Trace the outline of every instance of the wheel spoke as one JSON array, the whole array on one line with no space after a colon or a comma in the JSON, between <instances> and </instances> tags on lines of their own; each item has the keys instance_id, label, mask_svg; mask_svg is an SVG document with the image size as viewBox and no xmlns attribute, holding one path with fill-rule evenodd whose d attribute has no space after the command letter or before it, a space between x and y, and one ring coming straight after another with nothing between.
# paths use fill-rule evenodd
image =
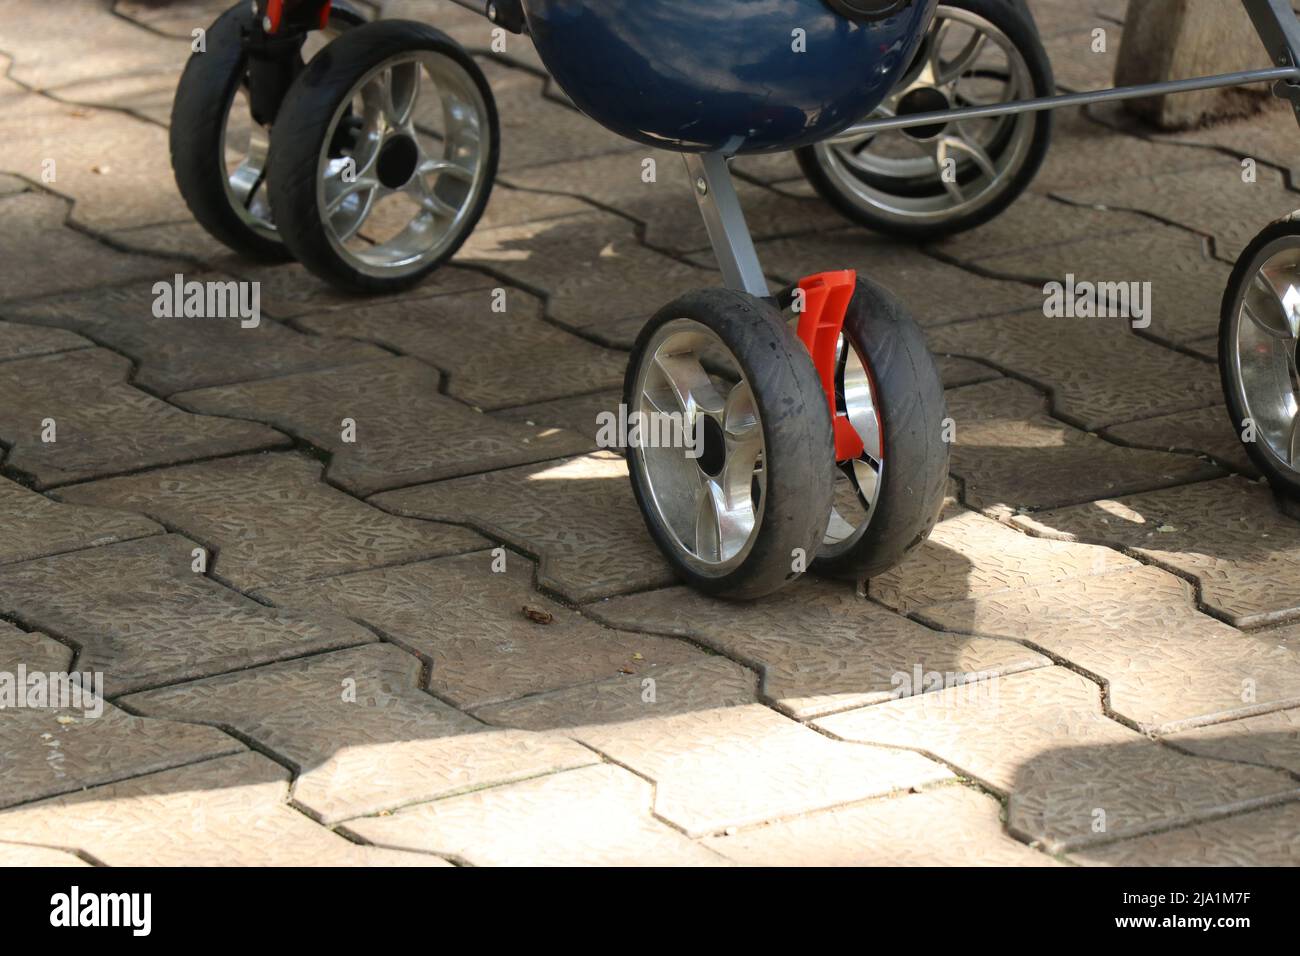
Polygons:
<instances>
[{"instance_id":1,"label":"wheel spoke","mask_svg":"<svg viewBox=\"0 0 1300 956\"><path fill-rule=\"evenodd\" d=\"M382 106L385 119L391 129L403 129L410 124L420 94L421 66L413 61L394 65L382 75L383 97Z\"/></svg>"},{"instance_id":2,"label":"wheel spoke","mask_svg":"<svg viewBox=\"0 0 1300 956\"><path fill-rule=\"evenodd\" d=\"M350 182L339 179L333 181L339 184L338 191L327 199L325 213L328 218L335 215L349 198L359 193L373 190L379 186L378 180L366 178Z\"/></svg>"},{"instance_id":3,"label":"wheel spoke","mask_svg":"<svg viewBox=\"0 0 1300 956\"><path fill-rule=\"evenodd\" d=\"M1272 337L1286 339L1300 338L1300 289L1279 275L1269 275L1265 269L1258 274L1243 300L1243 312L1261 331Z\"/></svg>"},{"instance_id":4,"label":"wheel spoke","mask_svg":"<svg viewBox=\"0 0 1300 956\"><path fill-rule=\"evenodd\" d=\"M988 36L981 31L975 31L966 45L953 60L944 63L937 46L933 59L935 67L934 74L935 84L939 86L952 86L975 65L986 44Z\"/></svg>"},{"instance_id":5,"label":"wheel spoke","mask_svg":"<svg viewBox=\"0 0 1300 956\"><path fill-rule=\"evenodd\" d=\"M716 563L723 561L717 498L721 491L711 482L706 482L701 485L696 521L695 552L698 557L707 562Z\"/></svg>"},{"instance_id":6,"label":"wheel spoke","mask_svg":"<svg viewBox=\"0 0 1300 956\"><path fill-rule=\"evenodd\" d=\"M946 35L952 26L952 20L936 20L928 40L929 48L925 65L917 78L918 85L935 86L938 82L938 78L941 72L941 49Z\"/></svg>"},{"instance_id":7,"label":"wheel spoke","mask_svg":"<svg viewBox=\"0 0 1300 956\"><path fill-rule=\"evenodd\" d=\"M656 356L656 364L676 398L679 410L683 413L685 426L689 429L695 428L696 418L701 412L716 415L724 414L725 403L694 352L683 352Z\"/></svg>"},{"instance_id":8,"label":"wheel spoke","mask_svg":"<svg viewBox=\"0 0 1300 956\"><path fill-rule=\"evenodd\" d=\"M996 178L997 174L996 166L992 159L981 145L958 136L946 135L939 140L938 153L941 168L945 160L953 153L959 153L969 158L991 179Z\"/></svg>"},{"instance_id":9,"label":"wheel spoke","mask_svg":"<svg viewBox=\"0 0 1300 956\"><path fill-rule=\"evenodd\" d=\"M435 175L445 175L471 184L474 179L474 171L466 168L450 160L437 158L425 158L417 168L417 175L422 176Z\"/></svg>"},{"instance_id":10,"label":"wheel spoke","mask_svg":"<svg viewBox=\"0 0 1300 956\"><path fill-rule=\"evenodd\" d=\"M873 510L879 487L880 476L879 463L865 456L847 464L846 469L864 507L869 513Z\"/></svg>"}]
</instances>

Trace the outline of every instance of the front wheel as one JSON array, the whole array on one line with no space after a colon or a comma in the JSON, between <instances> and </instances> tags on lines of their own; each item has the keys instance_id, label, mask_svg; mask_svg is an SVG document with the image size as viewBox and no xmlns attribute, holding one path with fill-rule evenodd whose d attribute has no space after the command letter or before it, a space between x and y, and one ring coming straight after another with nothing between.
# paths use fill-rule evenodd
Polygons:
<instances>
[{"instance_id":1,"label":"front wheel","mask_svg":"<svg viewBox=\"0 0 1300 956\"><path fill-rule=\"evenodd\" d=\"M1278 492L1300 497L1300 222L1293 218L1270 225L1253 240L1237 261L1224 294L1219 335L1220 370L1229 415L1249 457Z\"/></svg>"},{"instance_id":2,"label":"front wheel","mask_svg":"<svg viewBox=\"0 0 1300 956\"><path fill-rule=\"evenodd\" d=\"M634 492L650 533L681 579L702 592L746 600L769 594L798 576L819 548L829 511L833 484L831 423L827 402L808 354L770 303L735 291L707 290L686 295L661 310L644 328L633 350L625 382L625 406L640 435L628 448L628 464Z\"/></svg>"},{"instance_id":3,"label":"front wheel","mask_svg":"<svg viewBox=\"0 0 1300 956\"><path fill-rule=\"evenodd\" d=\"M454 40L430 26L410 21L384 20L352 30L321 51L294 82L281 107L271 142L269 192L278 228L292 254L317 275L353 292L392 292L411 287L455 254L477 223L487 203L498 165L499 119L487 81L471 57Z\"/></svg>"},{"instance_id":4,"label":"front wheel","mask_svg":"<svg viewBox=\"0 0 1300 956\"><path fill-rule=\"evenodd\" d=\"M837 418L845 419L861 443L862 453L837 463L838 472L830 520L811 570L817 573L860 580L888 571L928 537L937 520L945 494L950 452L947 412L942 383L921 331L906 309L887 289L859 277L842 326L835 354L834 395Z\"/></svg>"}]
</instances>

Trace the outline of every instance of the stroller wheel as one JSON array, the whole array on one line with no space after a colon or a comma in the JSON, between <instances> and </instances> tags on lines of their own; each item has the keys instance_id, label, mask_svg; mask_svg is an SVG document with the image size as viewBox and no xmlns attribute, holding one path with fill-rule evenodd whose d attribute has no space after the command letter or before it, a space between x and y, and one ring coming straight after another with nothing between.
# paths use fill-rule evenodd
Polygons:
<instances>
[{"instance_id":1,"label":"stroller wheel","mask_svg":"<svg viewBox=\"0 0 1300 956\"><path fill-rule=\"evenodd\" d=\"M637 423L641 438L629 441L628 459L633 489L651 535L682 579L703 592L744 600L771 593L793 579L815 555L829 512L832 484L830 415L825 397L808 354L768 302L735 291L707 290L686 295L661 310L642 330L631 357L624 387L628 421ZM660 438L673 433L688 436L690 447Z\"/></svg>"},{"instance_id":2,"label":"stroller wheel","mask_svg":"<svg viewBox=\"0 0 1300 956\"><path fill-rule=\"evenodd\" d=\"M384 20L348 32L315 57L292 86L282 106L271 143L269 190L277 224L288 248L312 272L347 289L362 292L396 291L414 285L453 255L475 227L487 203L498 163L499 125L493 97L481 70L456 42L431 26L408 21Z\"/></svg>"},{"instance_id":3,"label":"stroller wheel","mask_svg":"<svg viewBox=\"0 0 1300 956\"><path fill-rule=\"evenodd\" d=\"M1043 161L1050 142L1051 112L1038 112L881 132L846 142L825 142L796 151L802 170L820 195L852 220L879 231L911 239L930 239L972 228L998 215L1029 186ZM929 32L902 80L872 118L928 112L1052 95L1054 86L1050 62L1031 20L1009 0L949 0L939 6Z\"/></svg>"},{"instance_id":4,"label":"stroller wheel","mask_svg":"<svg viewBox=\"0 0 1300 956\"><path fill-rule=\"evenodd\" d=\"M178 188L195 218L208 233L234 251L261 260L279 260L289 257L275 227L265 187L270 130L252 118L248 95L248 65L242 33L253 26L253 4L242 0L213 22L205 37L205 51L193 53L182 75L173 104L170 128L171 160ZM364 16L346 4L337 2L332 6L328 29L310 34L302 52L309 53L343 32L365 22Z\"/></svg>"},{"instance_id":5,"label":"stroller wheel","mask_svg":"<svg viewBox=\"0 0 1300 956\"><path fill-rule=\"evenodd\" d=\"M1251 459L1277 491L1300 497L1300 269L1300 222L1288 220L1272 224L1257 236L1238 259L1224 295L1219 336L1220 368L1229 415Z\"/></svg>"},{"instance_id":6,"label":"stroller wheel","mask_svg":"<svg viewBox=\"0 0 1300 956\"><path fill-rule=\"evenodd\" d=\"M908 552L928 538L941 510L948 472L949 446L942 433L947 407L940 378L921 331L906 309L885 289L860 277L845 316L836 351L834 385L837 417L845 418L861 442L862 453L837 463L838 472L830 518L812 571L830 576L861 579L877 575L899 563Z\"/></svg>"}]
</instances>

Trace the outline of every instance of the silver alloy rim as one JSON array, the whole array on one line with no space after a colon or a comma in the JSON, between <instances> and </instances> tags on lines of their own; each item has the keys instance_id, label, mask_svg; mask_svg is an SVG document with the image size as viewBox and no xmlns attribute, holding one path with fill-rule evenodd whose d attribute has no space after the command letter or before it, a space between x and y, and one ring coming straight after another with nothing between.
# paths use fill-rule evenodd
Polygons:
<instances>
[{"instance_id":1,"label":"silver alloy rim","mask_svg":"<svg viewBox=\"0 0 1300 956\"><path fill-rule=\"evenodd\" d=\"M245 78L241 78L227 106L223 121L220 151L222 166L226 177L224 185L229 204L246 226L264 238L279 241L266 188L267 163L270 141L270 130L252 119ZM336 26L309 34L301 55L306 62L321 48L342 33Z\"/></svg>"},{"instance_id":2,"label":"silver alloy rim","mask_svg":"<svg viewBox=\"0 0 1300 956\"><path fill-rule=\"evenodd\" d=\"M933 223L974 213L995 200L1013 181L1030 152L1037 118L1033 113L957 122L910 131L888 131L841 143L822 143L815 147L818 162L849 200L879 218L907 225ZM957 7L942 5L909 72L870 118L883 118L935 109L1009 102L1035 95L1029 64L1006 34L985 18ZM914 193L903 190L901 181L928 181L934 185ZM951 183L940 173L954 161L957 175Z\"/></svg>"},{"instance_id":3,"label":"silver alloy rim","mask_svg":"<svg viewBox=\"0 0 1300 956\"><path fill-rule=\"evenodd\" d=\"M875 515L882 483L884 466L883 435L873 380L866 363L856 348L848 345L841 335L837 350L836 402L838 412L843 413L863 443L863 453L858 458L839 464L832 509L822 549L831 554L856 542Z\"/></svg>"},{"instance_id":4,"label":"silver alloy rim","mask_svg":"<svg viewBox=\"0 0 1300 956\"><path fill-rule=\"evenodd\" d=\"M1286 238L1264 250L1257 261L1262 262L1247 282L1237 314L1234 341L1238 397L1260 441L1282 468L1300 477L1300 370L1297 365L1300 346L1300 236Z\"/></svg>"},{"instance_id":5,"label":"silver alloy rim","mask_svg":"<svg viewBox=\"0 0 1300 956\"><path fill-rule=\"evenodd\" d=\"M765 446L761 417L751 388L735 357L714 332L695 320L680 318L667 322L658 330L646 348L633 393L641 422L670 420L659 416L674 415L688 435L704 438L699 457L691 457L683 447L656 446L644 440L630 448L633 466L639 470L647 504L671 539L681 560L696 572L709 576L723 576L745 561L761 527L766 500ZM705 368L705 361L716 371L711 375Z\"/></svg>"},{"instance_id":6,"label":"silver alloy rim","mask_svg":"<svg viewBox=\"0 0 1300 956\"><path fill-rule=\"evenodd\" d=\"M326 233L335 252L357 271L375 277L398 277L415 272L442 256L456 241L487 185L490 152L488 110L476 82L458 62L442 54L421 50L390 57L369 71L349 92L332 117L317 165L317 204Z\"/></svg>"}]
</instances>

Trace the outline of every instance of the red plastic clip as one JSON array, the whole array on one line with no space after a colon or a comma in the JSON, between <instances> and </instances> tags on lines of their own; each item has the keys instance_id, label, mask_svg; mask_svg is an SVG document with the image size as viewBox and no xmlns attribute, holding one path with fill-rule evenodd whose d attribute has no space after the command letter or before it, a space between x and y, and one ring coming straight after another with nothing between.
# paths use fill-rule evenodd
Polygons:
<instances>
[{"instance_id":1,"label":"red plastic clip","mask_svg":"<svg viewBox=\"0 0 1300 956\"><path fill-rule=\"evenodd\" d=\"M857 279L855 270L844 270L813 275L800 280L798 287L803 293L803 310L799 315L797 335L809 351L827 397L833 422L836 462L852 461L861 456L864 450L863 441L845 415L837 412L835 390L837 347L848 307L856 290Z\"/></svg>"},{"instance_id":2,"label":"red plastic clip","mask_svg":"<svg viewBox=\"0 0 1300 956\"><path fill-rule=\"evenodd\" d=\"M265 16L269 27L265 32L272 34L278 32L283 16L284 0L267 0L266 12Z\"/></svg>"},{"instance_id":3,"label":"red plastic clip","mask_svg":"<svg viewBox=\"0 0 1300 956\"><path fill-rule=\"evenodd\" d=\"M328 28L332 5L332 0L327 0L322 5L319 16L318 26L320 30L324 30Z\"/></svg>"}]
</instances>

